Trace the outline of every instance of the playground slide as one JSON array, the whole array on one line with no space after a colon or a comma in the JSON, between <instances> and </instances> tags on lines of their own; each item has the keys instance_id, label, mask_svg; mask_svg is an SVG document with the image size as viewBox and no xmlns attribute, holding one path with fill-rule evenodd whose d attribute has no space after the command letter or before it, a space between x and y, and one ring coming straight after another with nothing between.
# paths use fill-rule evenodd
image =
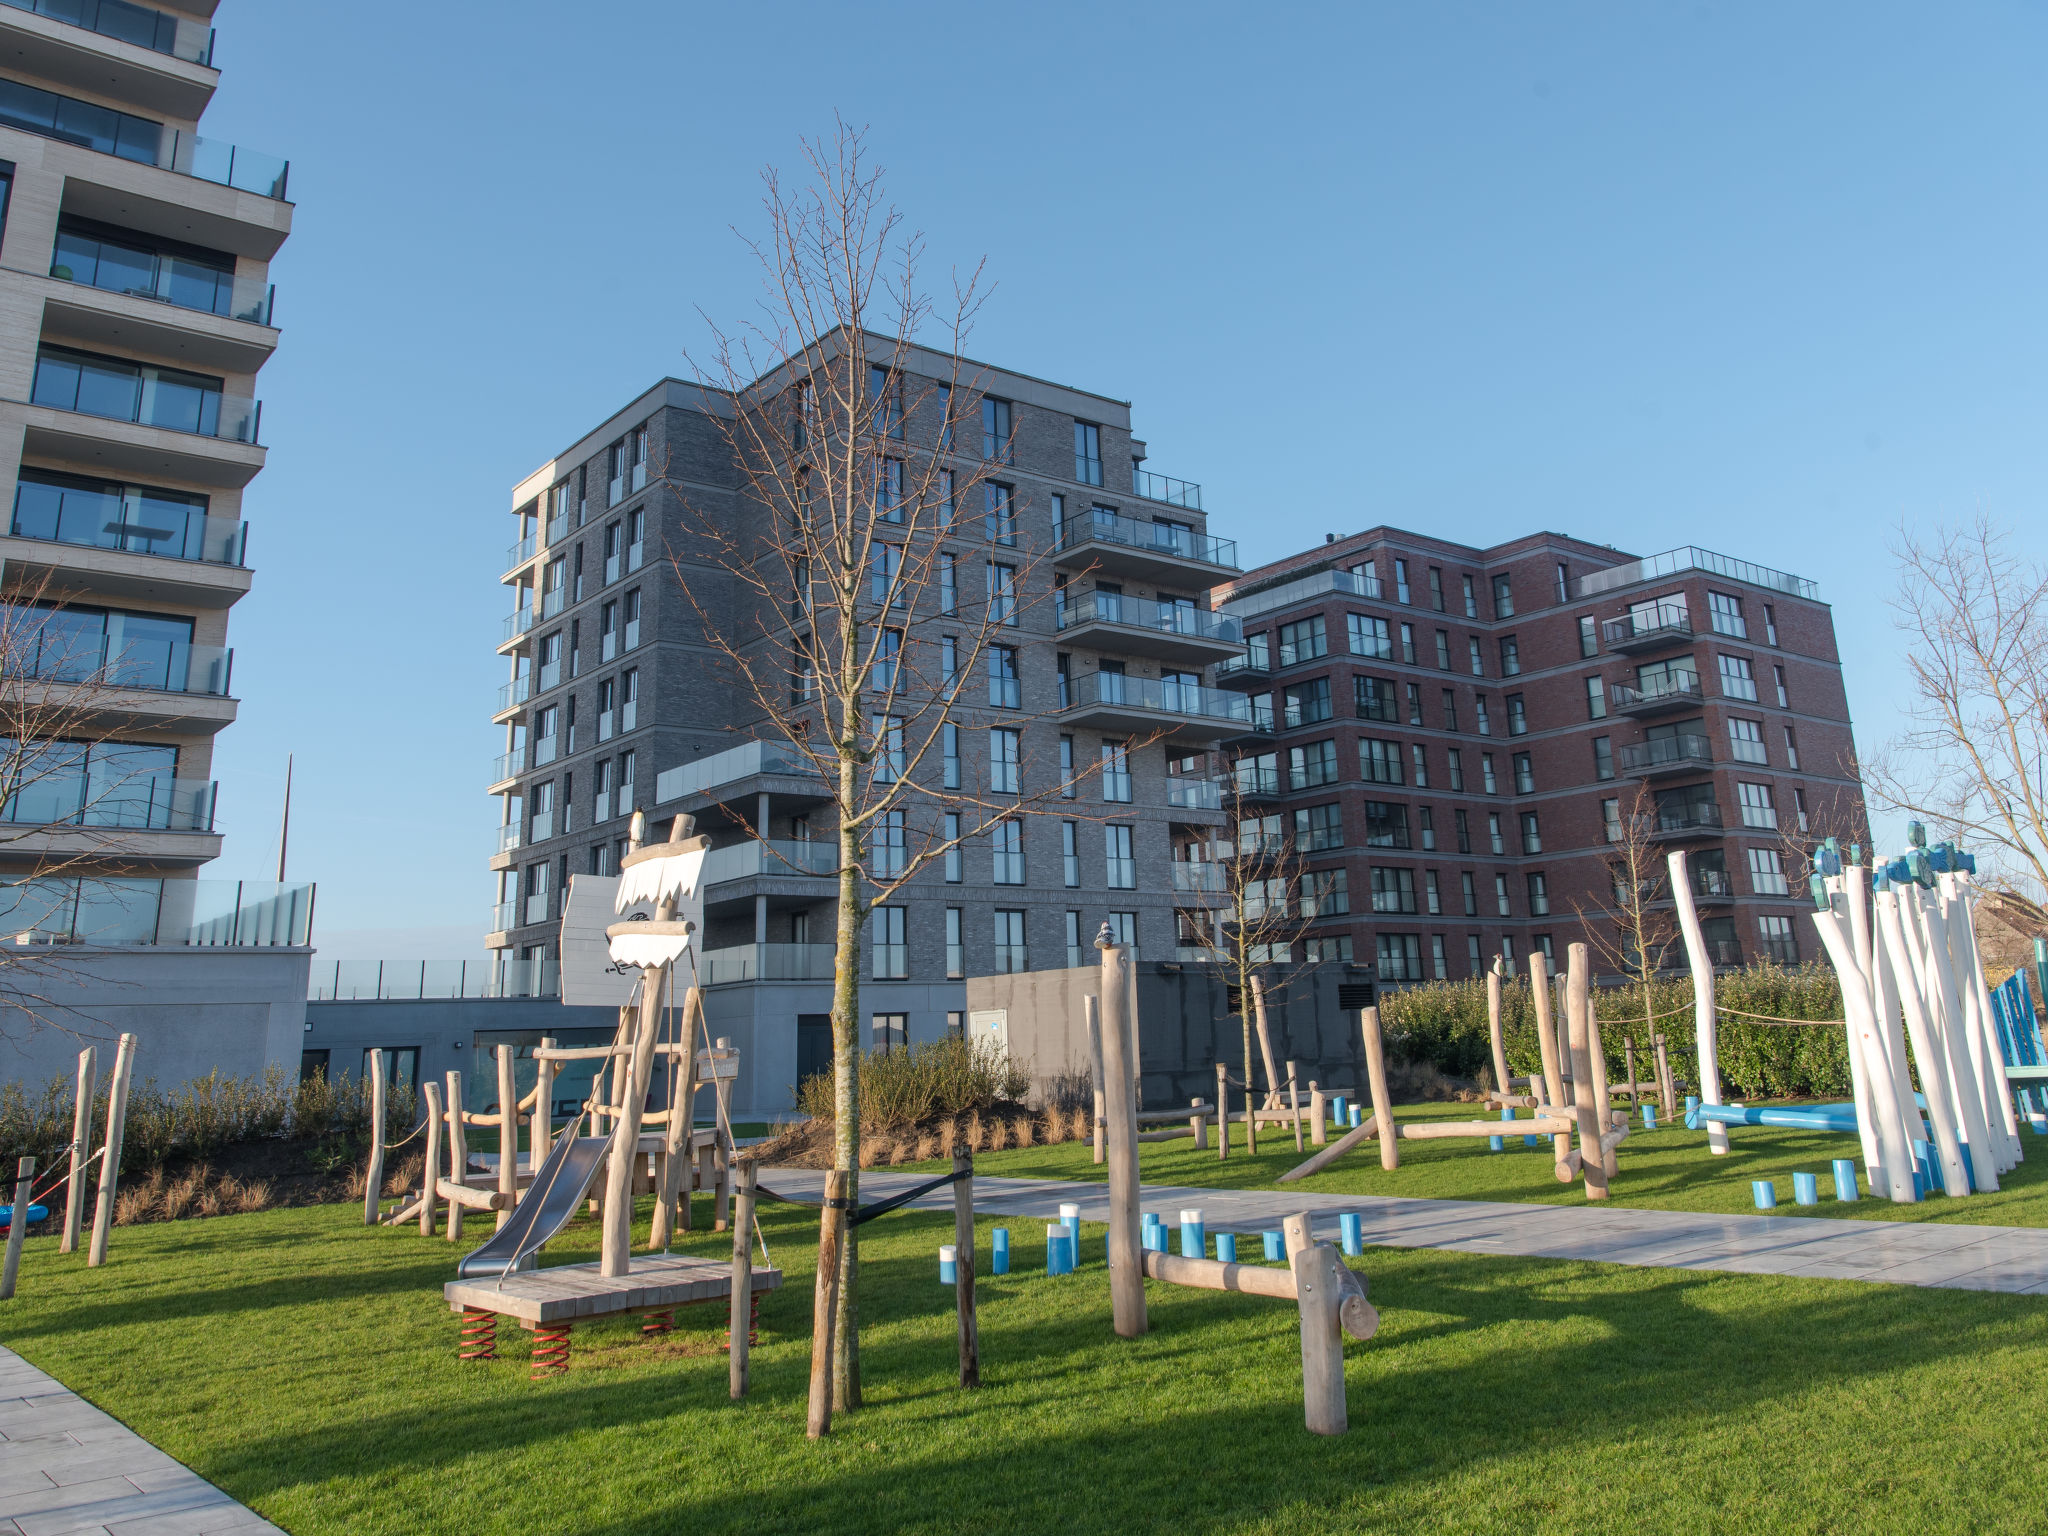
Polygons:
<instances>
[{"instance_id":1,"label":"playground slide","mask_svg":"<svg viewBox=\"0 0 2048 1536\"><path fill-rule=\"evenodd\" d=\"M566 1225L586 1195L609 1150L612 1136L580 1137L560 1135L511 1216L487 1242L463 1258L458 1265L458 1278L501 1276L516 1269Z\"/></svg>"}]
</instances>

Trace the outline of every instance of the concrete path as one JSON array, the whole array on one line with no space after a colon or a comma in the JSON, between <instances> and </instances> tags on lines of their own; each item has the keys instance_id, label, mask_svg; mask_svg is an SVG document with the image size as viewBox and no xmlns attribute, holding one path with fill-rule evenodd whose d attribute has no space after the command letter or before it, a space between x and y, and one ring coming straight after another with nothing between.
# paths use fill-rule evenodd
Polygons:
<instances>
[{"instance_id":1,"label":"concrete path","mask_svg":"<svg viewBox=\"0 0 2048 1536\"><path fill-rule=\"evenodd\" d=\"M1143 1206L1174 1226L1181 1208L1200 1208L1206 1228L1244 1233L1278 1228L1286 1215L1309 1212L1319 1234L1335 1239L1340 1212L1358 1212L1367 1244L1692 1269L1839 1279L2048 1295L2048 1229L1676 1212L1607 1206L1521 1204L1146 1185ZM976 1176L976 1208L980 1213L1055 1221L1061 1201L1078 1202L1084 1222L1108 1220L1106 1183ZM822 1172L764 1168L762 1183L785 1195L816 1201L822 1192ZM874 1201L911 1187L928 1176L869 1170L861 1175L862 1201ZM949 1187L913 1202L921 1209L952 1209Z\"/></svg>"},{"instance_id":2,"label":"concrete path","mask_svg":"<svg viewBox=\"0 0 2048 1536\"><path fill-rule=\"evenodd\" d=\"M284 1533L8 1349L0 1348L0 1536L215 1536L259 1536Z\"/></svg>"}]
</instances>

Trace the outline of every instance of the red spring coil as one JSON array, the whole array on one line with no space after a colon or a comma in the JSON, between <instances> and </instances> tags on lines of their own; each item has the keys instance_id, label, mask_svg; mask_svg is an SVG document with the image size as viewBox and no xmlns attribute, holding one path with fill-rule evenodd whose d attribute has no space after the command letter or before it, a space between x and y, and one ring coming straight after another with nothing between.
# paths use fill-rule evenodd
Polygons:
<instances>
[{"instance_id":1,"label":"red spring coil","mask_svg":"<svg viewBox=\"0 0 2048 1536\"><path fill-rule=\"evenodd\" d=\"M758 1315L760 1294L757 1290L750 1295L748 1339L750 1349L758 1343ZM729 1326L724 1333L723 1350L730 1353L731 1335Z\"/></svg>"},{"instance_id":2,"label":"red spring coil","mask_svg":"<svg viewBox=\"0 0 2048 1536\"><path fill-rule=\"evenodd\" d=\"M496 1314L488 1310L467 1306L463 1309L458 1357L464 1360L488 1360L496 1358L495 1339Z\"/></svg>"},{"instance_id":3,"label":"red spring coil","mask_svg":"<svg viewBox=\"0 0 2048 1536\"><path fill-rule=\"evenodd\" d=\"M642 1335L653 1335L666 1334L672 1330L674 1322L672 1309L648 1313L643 1320Z\"/></svg>"},{"instance_id":4,"label":"red spring coil","mask_svg":"<svg viewBox=\"0 0 2048 1536\"><path fill-rule=\"evenodd\" d=\"M530 1377L537 1379L563 1373L568 1369L572 1323L565 1321L555 1325L541 1324L536 1326L531 1360Z\"/></svg>"}]
</instances>

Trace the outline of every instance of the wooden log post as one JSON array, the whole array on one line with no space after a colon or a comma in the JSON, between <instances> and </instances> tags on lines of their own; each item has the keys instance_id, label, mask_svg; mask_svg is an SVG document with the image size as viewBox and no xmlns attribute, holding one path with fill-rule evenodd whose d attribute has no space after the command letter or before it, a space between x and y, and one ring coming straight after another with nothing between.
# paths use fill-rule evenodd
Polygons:
<instances>
[{"instance_id":1,"label":"wooden log post","mask_svg":"<svg viewBox=\"0 0 2048 1536\"><path fill-rule=\"evenodd\" d=\"M1654 1038L1658 1081L1662 1098L1662 1114L1666 1124L1675 1123L1678 1112L1676 1086L1669 1059L1667 1037L1659 1032Z\"/></svg>"},{"instance_id":2,"label":"wooden log post","mask_svg":"<svg viewBox=\"0 0 2048 1536\"><path fill-rule=\"evenodd\" d=\"M451 1069L445 1076L446 1112L448 1142L449 1182L456 1187L466 1187L468 1155L464 1117L465 1102L462 1073ZM462 1202L450 1196L447 1223L447 1241L454 1243L461 1241L464 1209Z\"/></svg>"},{"instance_id":3,"label":"wooden log post","mask_svg":"<svg viewBox=\"0 0 2048 1536\"><path fill-rule=\"evenodd\" d=\"M33 1178L38 1160L32 1156L19 1158L5 1251L4 1266L0 1266L0 1300L10 1300L15 1294L20 1258L29 1220L30 1198L33 1192Z\"/></svg>"},{"instance_id":4,"label":"wooden log post","mask_svg":"<svg viewBox=\"0 0 2048 1536\"><path fill-rule=\"evenodd\" d=\"M1557 1035L1551 1008L1547 956L1538 948L1529 955L1530 981L1544 1084L1544 1096L1551 1110L1562 1112L1566 1106ZM1563 1159L1569 1151L1569 1137L1559 1137L1553 1145L1558 1159Z\"/></svg>"},{"instance_id":5,"label":"wooden log post","mask_svg":"<svg viewBox=\"0 0 2048 1536\"><path fill-rule=\"evenodd\" d=\"M1617 1173L1617 1157L1609 1133L1612 1126L1611 1093L1604 1050L1603 1037L1591 988L1591 967L1589 950L1585 977L1587 993L1585 1008L1592 1095L1601 1135L1599 1144L1606 1178L1611 1181Z\"/></svg>"},{"instance_id":6,"label":"wooden log post","mask_svg":"<svg viewBox=\"0 0 2048 1536\"><path fill-rule=\"evenodd\" d=\"M1279 1108L1278 1078L1272 1046L1265 994L1261 977L1254 973L1250 979L1254 1012L1255 1029L1262 1063L1266 1074L1267 1090L1262 1102L1265 1108ZM1246 1085L1248 1111L1252 1107L1252 1084L1248 1081Z\"/></svg>"},{"instance_id":7,"label":"wooden log post","mask_svg":"<svg viewBox=\"0 0 2048 1536\"><path fill-rule=\"evenodd\" d=\"M666 1251L676 1231L692 1230L691 1190L694 1183L690 1145L698 1086L695 1041L702 1000L698 987L687 988L683 1005L682 1056L671 1060L670 1075L671 1093L661 1161L660 1185L654 1211L650 1244Z\"/></svg>"},{"instance_id":8,"label":"wooden log post","mask_svg":"<svg viewBox=\"0 0 2048 1536\"><path fill-rule=\"evenodd\" d=\"M97 1071L97 1047L88 1047L79 1053L73 1132L67 1176L67 1205L59 1253L70 1253L76 1250L81 1232L89 1155L88 1151Z\"/></svg>"},{"instance_id":9,"label":"wooden log post","mask_svg":"<svg viewBox=\"0 0 2048 1536\"><path fill-rule=\"evenodd\" d=\"M370 1078L370 1132L365 1168L363 1224L374 1226L379 1219L384 1173L384 1145L386 1110L386 1084L384 1070L384 1054L381 1048L371 1048L366 1054L366 1069Z\"/></svg>"},{"instance_id":10,"label":"wooden log post","mask_svg":"<svg viewBox=\"0 0 2048 1536\"><path fill-rule=\"evenodd\" d=\"M729 1388L731 1400L740 1401L748 1394L749 1378L750 1327L752 1315L751 1252L757 1169L753 1157L740 1158L737 1174L729 1324Z\"/></svg>"},{"instance_id":11,"label":"wooden log post","mask_svg":"<svg viewBox=\"0 0 2048 1536\"><path fill-rule=\"evenodd\" d=\"M1393 1171L1399 1167L1399 1152L1386 1078L1382 1039L1376 1005L1362 1009L1361 1022L1369 1085L1373 1101L1373 1115L1378 1135L1383 1171Z\"/></svg>"},{"instance_id":12,"label":"wooden log post","mask_svg":"<svg viewBox=\"0 0 2048 1536\"><path fill-rule=\"evenodd\" d=\"M1190 1130L1196 1150L1208 1150L1208 1111L1204 1100L1198 1097L1191 1100Z\"/></svg>"},{"instance_id":13,"label":"wooden log post","mask_svg":"<svg viewBox=\"0 0 2048 1536\"><path fill-rule=\"evenodd\" d=\"M1297 1063L1291 1060L1287 1064L1288 1104L1291 1113L1293 1131L1297 1154L1304 1151L1302 1110L1297 1075Z\"/></svg>"},{"instance_id":14,"label":"wooden log post","mask_svg":"<svg viewBox=\"0 0 2048 1536\"><path fill-rule=\"evenodd\" d=\"M1125 975L1129 965L1127 949L1098 939L1101 956L1101 1034L1104 1053L1110 1217L1108 1240L1114 1330L1120 1337L1135 1338L1148 1331L1140 1239L1140 1181L1132 1043L1135 1027Z\"/></svg>"},{"instance_id":15,"label":"wooden log post","mask_svg":"<svg viewBox=\"0 0 2048 1536\"><path fill-rule=\"evenodd\" d=\"M534 1106L529 1118L529 1141L533 1166L536 1172L553 1150L553 1106L555 1062L543 1053L556 1047L556 1037L542 1037L537 1055Z\"/></svg>"},{"instance_id":16,"label":"wooden log post","mask_svg":"<svg viewBox=\"0 0 2048 1536\"><path fill-rule=\"evenodd\" d=\"M843 1242L848 1172L838 1169L826 1171L821 1218L819 1261L814 1286L813 1341L807 1417L807 1438L816 1439L829 1434L833 1399L832 1366L834 1351L834 1325L837 1308Z\"/></svg>"},{"instance_id":17,"label":"wooden log post","mask_svg":"<svg viewBox=\"0 0 2048 1536\"><path fill-rule=\"evenodd\" d=\"M1574 1085L1573 1101L1579 1133L1579 1156L1588 1200L1602 1200L1608 1197L1606 1166L1601 1144L1607 1120L1605 1101L1595 1095L1596 1079L1590 1052L1590 1005L1587 946L1578 942L1568 947L1566 1011L1568 1038Z\"/></svg>"},{"instance_id":18,"label":"wooden log post","mask_svg":"<svg viewBox=\"0 0 2048 1536\"><path fill-rule=\"evenodd\" d=\"M606 1279L629 1275L635 1174L643 1159L638 1146L643 1111L651 1079L653 1054L668 968L657 966L642 968L639 1017L629 1058L614 1059L619 1085L613 1097L619 1108L607 1169L599 1274ZM664 916L667 903L657 908Z\"/></svg>"},{"instance_id":19,"label":"wooden log post","mask_svg":"<svg viewBox=\"0 0 2048 1536\"><path fill-rule=\"evenodd\" d=\"M1092 1160L1098 1166L1105 1161L1105 1098L1104 1059L1098 1001L1093 996L1084 998L1084 1018L1090 1057L1093 1099Z\"/></svg>"},{"instance_id":20,"label":"wooden log post","mask_svg":"<svg viewBox=\"0 0 2048 1536\"><path fill-rule=\"evenodd\" d=\"M1497 955L1487 973L1487 1001L1490 1043L1496 1091L1505 1096L1513 1091L1505 1050L1502 1019L1503 977L1504 965Z\"/></svg>"},{"instance_id":21,"label":"wooden log post","mask_svg":"<svg viewBox=\"0 0 2048 1536\"><path fill-rule=\"evenodd\" d=\"M108 1121L97 1185L97 1199L94 1222L88 1253L88 1267L100 1267L105 1260L114 1213L130 1085L133 1072L137 1041L133 1033L124 1033L119 1038L109 1089Z\"/></svg>"},{"instance_id":22,"label":"wooden log post","mask_svg":"<svg viewBox=\"0 0 2048 1536\"><path fill-rule=\"evenodd\" d=\"M967 1388L980 1386L978 1330L975 1288L975 1226L973 1202L973 1167L971 1153L956 1153L953 1158L956 1268L956 1301L960 1386Z\"/></svg>"},{"instance_id":23,"label":"wooden log post","mask_svg":"<svg viewBox=\"0 0 2048 1536\"><path fill-rule=\"evenodd\" d=\"M1230 1143L1228 1101L1227 1067L1220 1059L1215 1065L1218 1144L1219 1161L1227 1161Z\"/></svg>"},{"instance_id":24,"label":"wooden log post","mask_svg":"<svg viewBox=\"0 0 2048 1536\"><path fill-rule=\"evenodd\" d=\"M497 1176L498 1192L507 1198L499 1213L498 1226L501 1230L512 1221L518 1192L519 1108L516 1086L515 1047L503 1042L494 1048L497 1081L499 1146ZM537 1159L532 1166L538 1171Z\"/></svg>"},{"instance_id":25,"label":"wooden log post","mask_svg":"<svg viewBox=\"0 0 2048 1536\"><path fill-rule=\"evenodd\" d=\"M1623 1038L1625 1071L1632 1108L1640 1105L1642 1084L1637 1081L1637 1072L1635 1046L1632 1036L1625 1034Z\"/></svg>"},{"instance_id":26,"label":"wooden log post","mask_svg":"<svg viewBox=\"0 0 2048 1536\"><path fill-rule=\"evenodd\" d=\"M721 1136L714 1148L714 1163L717 1173L717 1189L714 1207L714 1231L726 1230L729 1217L732 1173L726 1138ZM719 1110L719 1124L722 1130L729 1133L731 1124L730 1101L734 1084L731 1078L721 1078L714 1083L714 1096ZM721 1049L726 1043L721 1039Z\"/></svg>"},{"instance_id":27,"label":"wooden log post","mask_svg":"<svg viewBox=\"0 0 2048 1536\"><path fill-rule=\"evenodd\" d=\"M1290 1266L1294 1276L1300 1322L1305 1426L1311 1433L1334 1436L1348 1431L1340 1315L1344 1289L1337 1271L1342 1265L1334 1247L1312 1242L1308 1215L1287 1216L1283 1224Z\"/></svg>"},{"instance_id":28,"label":"wooden log post","mask_svg":"<svg viewBox=\"0 0 2048 1536\"><path fill-rule=\"evenodd\" d=\"M1320 1147L1326 1144L1328 1113L1324 1095L1317 1080L1309 1080L1310 1100L1309 1125L1311 1144Z\"/></svg>"},{"instance_id":29,"label":"wooden log post","mask_svg":"<svg viewBox=\"0 0 2048 1536\"><path fill-rule=\"evenodd\" d=\"M443 1134L443 1110L440 1086L429 1080L422 1089L426 1108L424 1163L419 1221L420 1235L432 1237L435 1231L436 1203L438 1198Z\"/></svg>"}]
</instances>

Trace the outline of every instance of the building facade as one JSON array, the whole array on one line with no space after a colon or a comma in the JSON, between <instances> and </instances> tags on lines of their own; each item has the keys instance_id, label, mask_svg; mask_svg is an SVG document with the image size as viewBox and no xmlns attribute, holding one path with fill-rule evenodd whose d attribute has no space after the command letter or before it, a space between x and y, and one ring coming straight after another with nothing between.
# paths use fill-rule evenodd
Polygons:
<instances>
[{"instance_id":1,"label":"building facade","mask_svg":"<svg viewBox=\"0 0 2048 1536\"><path fill-rule=\"evenodd\" d=\"M0 905L14 944L64 946L67 965L18 966L46 996L99 996L105 981L75 974L85 955L113 948L125 986L134 976L133 946L169 945L229 951L304 949L311 919L311 888L256 887L197 878L221 848L212 743L236 716L228 615L251 584L244 498L264 461L255 379L277 344L268 267L291 228L286 163L197 133L215 86L211 0L170 0L154 8L112 0L10 0L0 11L0 470L13 480L11 522L0 548L6 602L4 672L16 736L35 739L34 767L0 812ZM269 953L253 982L218 980L189 956L175 967L180 1006L197 1007L210 989L267 1009L280 957ZM293 1040L234 1058L297 1060Z\"/></svg>"},{"instance_id":2,"label":"building facade","mask_svg":"<svg viewBox=\"0 0 2048 1536\"><path fill-rule=\"evenodd\" d=\"M1322 959L1371 961L1384 984L1478 975L1498 953L1519 964L1533 947L1556 954L1615 901L1610 860L1624 838L1689 850L1694 894L1719 964L1819 959L1795 919L1806 902L1800 852L1826 833L1852 834L1863 822L1843 680L1829 612L1811 581L1696 548L1642 558L1547 532L1484 548L1378 527L1258 568L1215 592L1217 610L1240 620L1248 651L1221 679L1248 692L1257 728L1237 745L1238 847L1287 838L1313 879L1318 914L1303 948Z\"/></svg>"}]
</instances>

